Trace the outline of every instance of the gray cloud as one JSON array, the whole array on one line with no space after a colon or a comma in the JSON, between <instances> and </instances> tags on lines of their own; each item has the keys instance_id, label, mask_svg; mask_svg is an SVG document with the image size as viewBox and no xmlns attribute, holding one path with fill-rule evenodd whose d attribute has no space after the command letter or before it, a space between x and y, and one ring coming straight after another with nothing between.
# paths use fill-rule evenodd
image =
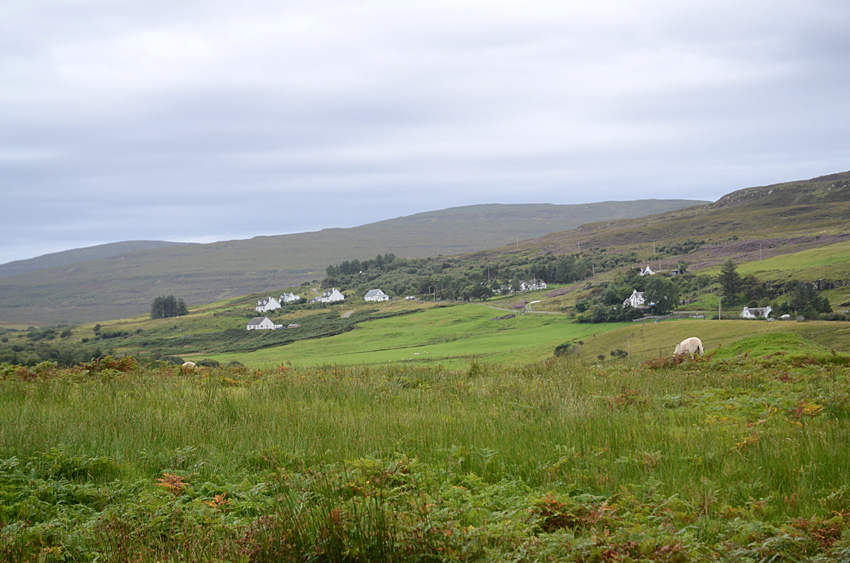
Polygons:
<instances>
[{"instance_id":1,"label":"gray cloud","mask_svg":"<svg viewBox=\"0 0 850 563\"><path fill-rule=\"evenodd\" d=\"M213 1L9 0L0 7L0 186L4 220L0 226L0 263L72 247L129 239L214 240L347 226L438 208L486 202L582 202L650 197L715 199L733 189L845 171L850 140L846 132L850 11L842 0L766 2L625 0L588 5L551 1L316 1L299 6L270 1Z\"/></svg>"}]
</instances>

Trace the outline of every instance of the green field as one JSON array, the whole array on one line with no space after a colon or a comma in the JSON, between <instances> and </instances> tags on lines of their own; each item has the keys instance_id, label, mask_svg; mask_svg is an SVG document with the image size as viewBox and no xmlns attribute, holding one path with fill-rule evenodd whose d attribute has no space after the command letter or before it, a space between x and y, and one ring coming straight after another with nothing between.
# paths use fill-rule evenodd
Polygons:
<instances>
[{"instance_id":1,"label":"green field","mask_svg":"<svg viewBox=\"0 0 850 563\"><path fill-rule=\"evenodd\" d=\"M797 280L811 282L819 279L846 280L850 274L850 242L843 242L750 262L743 262L737 265L737 270L740 275L753 275L762 280L784 281L789 278ZM700 272L709 275L717 275L720 271L719 267L704 270ZM850 296L850 288L845 291Z\"/></svg>"},{"instance_id":2,"label":"green field","mask_svg":"<svg viewBox=\"0 0 850 563\"><path fill-rule=\"evenodd\" d=\"M850 357L830 354L805 355L805 343L790 354L756 358L744 354L680 363L657 359L646 365L625 360L585 363L573 357L517 367L475 363L462 370L416 365L204 369L200 371L108 359L74 369L5 367L0 372L0 561L47 562L509 561L844 561L850 554Z\"/></svg>"},{"instance_id":3,"label":"green field","mask_svg":"<svg viewBox=\"0 0 850 563\"><path fill-rule=\"evenodd\" d=\"M451 306L424 308L413 314L359 323L355 330L339 335L320 339L299 341L285 346L263 349L250 353L207 355L196 358L208 357L224 363L236 360L244 364L259 367L282 364L301 366L406 363L425 364L438 362L446 367L465 367L472 361L510 365L520 365L534 362L551 355L556 346L566 341L582 339L615 328L619 325L579 325L562 315L538 315L518 313L514 318L493 321L512 312L477 304Z\"/></svg>"},{"instance_id":4,"label":"green field","mask_svg":"<svg viewBox=\"0 0 850 563\"><path fill-rule=\"evenodd\" d=\"M584 357L593 358L600 354L609 356L611 350L621 349L630 351L633 361L643 361L656 357L669 356L677 343L688 337L697 336L702 340L706 354L711 354L718 358L727 358L745 354L758 357L778 352L806 354L818 354L836 352L850 354L850 322L811 321L799 322L795 321L701 320L679 320L656 323L638 323L603 333L586 341Z\"/></svg>"}]
</instances>

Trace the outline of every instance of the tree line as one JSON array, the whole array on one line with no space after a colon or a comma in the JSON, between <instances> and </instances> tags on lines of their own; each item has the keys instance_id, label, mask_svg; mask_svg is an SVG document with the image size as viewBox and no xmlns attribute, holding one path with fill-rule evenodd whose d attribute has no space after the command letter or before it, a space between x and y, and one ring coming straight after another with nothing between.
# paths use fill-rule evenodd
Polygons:
<instances>
[{"instance_id":1,"label":"tree line","mask_svg":"<svg viewBox=\"0 0 850 563\"><path fill-rule=\"evenodd\" d=\"M582 254L562 255L547 254L535 256L512 254L484 258L478 257L462 259L450 257L400 259L391 253L366 260L348 260L327 267L323 287L341 287L363 293L376 287L391 295L427 295L444 300L484 300L494 296L518 292L523 281L541 280L547 283L564 284L587 279L596 274L636 261L635 253L617 254L605 254L604 249L588 251Z\"/></svg>"}]
</instances>

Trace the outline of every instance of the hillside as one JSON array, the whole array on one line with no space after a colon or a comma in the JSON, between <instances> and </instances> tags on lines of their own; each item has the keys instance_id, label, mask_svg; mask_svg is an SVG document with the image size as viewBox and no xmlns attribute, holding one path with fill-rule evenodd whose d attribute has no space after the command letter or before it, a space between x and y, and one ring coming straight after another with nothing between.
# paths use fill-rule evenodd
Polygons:
<instances>
[{"instance_id":1,"label":"hillside","mask_svg":"<svg viewBox=\"0 0 850 563\"><path fill-rule=\"evenodd\" d=\"M728 194L712 204L669 211L652 216L582 225L574 230L551 234L537 239L527 240L517 246L521 252L565 254L581 250L606 249L610 251L634 251L645 261L650 261L660 269L674 267L681 260L686 260L692 270L715 266L731 256L740 261L750 261L827 245L850 239L850 171L813 179L739 190ZM701 243L696 249L685 256L676 252L677 245L689 240ZM509 245L486 253L490 255L516 251L515 247Z\"/></svg>"},{"instance_id":2,"label":"hillside","mask_svg":"<svg viewBox=\"0 0 850 563\"><path fill-rule=\"evenodd\" d=\"M327 229L323 231L203 244L168 246L95 256L95 251L118 250L119 246L96 247L7 264L5 277L0 277L0 321L22 325L67 324L127 317L147 312L155 296L173 294L182 297L190 307L227 297L272 290L322 278L328 265L352 258L370 258L383 252L405 257L456 255L504 245L558 231L573 229L586 222L609 221L657 213L703 203L689 200L644 200L631 202L607 202L578 205L479 205L423 213L346 229Z\"/></svg>"},{"instance_id":3,"label":"hillside","mask_svg":"<svg viewBox=\"0 0 850 563\"><path fill-rule=\"evenodd\" d=\"M113 257L137 251L162 248L190 244L164 241L122 241L124 242L111 243L53 253L26 260L18 260L0 265L0 278L14 275L25 274L51 268L65 266L72 264Z\"/></svg>"}]
</instances>

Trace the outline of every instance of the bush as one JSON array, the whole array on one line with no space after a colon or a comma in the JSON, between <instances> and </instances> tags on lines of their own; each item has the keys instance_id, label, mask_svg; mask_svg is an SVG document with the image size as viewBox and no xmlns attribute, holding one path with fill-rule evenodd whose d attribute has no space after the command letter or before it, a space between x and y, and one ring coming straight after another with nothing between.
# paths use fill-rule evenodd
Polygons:
<instances>
[{"instance_id":1,"label":"bush","mask_svg":"<svg viewBox=\"0 0 850 563\"><path fill-rule=\"evenodd\" d=\"M572 355L579 355L580 351L579 345L574 342L566 342L559 345L554 349L554 355L557 357Z\"/></svg>"}]
</instances>

